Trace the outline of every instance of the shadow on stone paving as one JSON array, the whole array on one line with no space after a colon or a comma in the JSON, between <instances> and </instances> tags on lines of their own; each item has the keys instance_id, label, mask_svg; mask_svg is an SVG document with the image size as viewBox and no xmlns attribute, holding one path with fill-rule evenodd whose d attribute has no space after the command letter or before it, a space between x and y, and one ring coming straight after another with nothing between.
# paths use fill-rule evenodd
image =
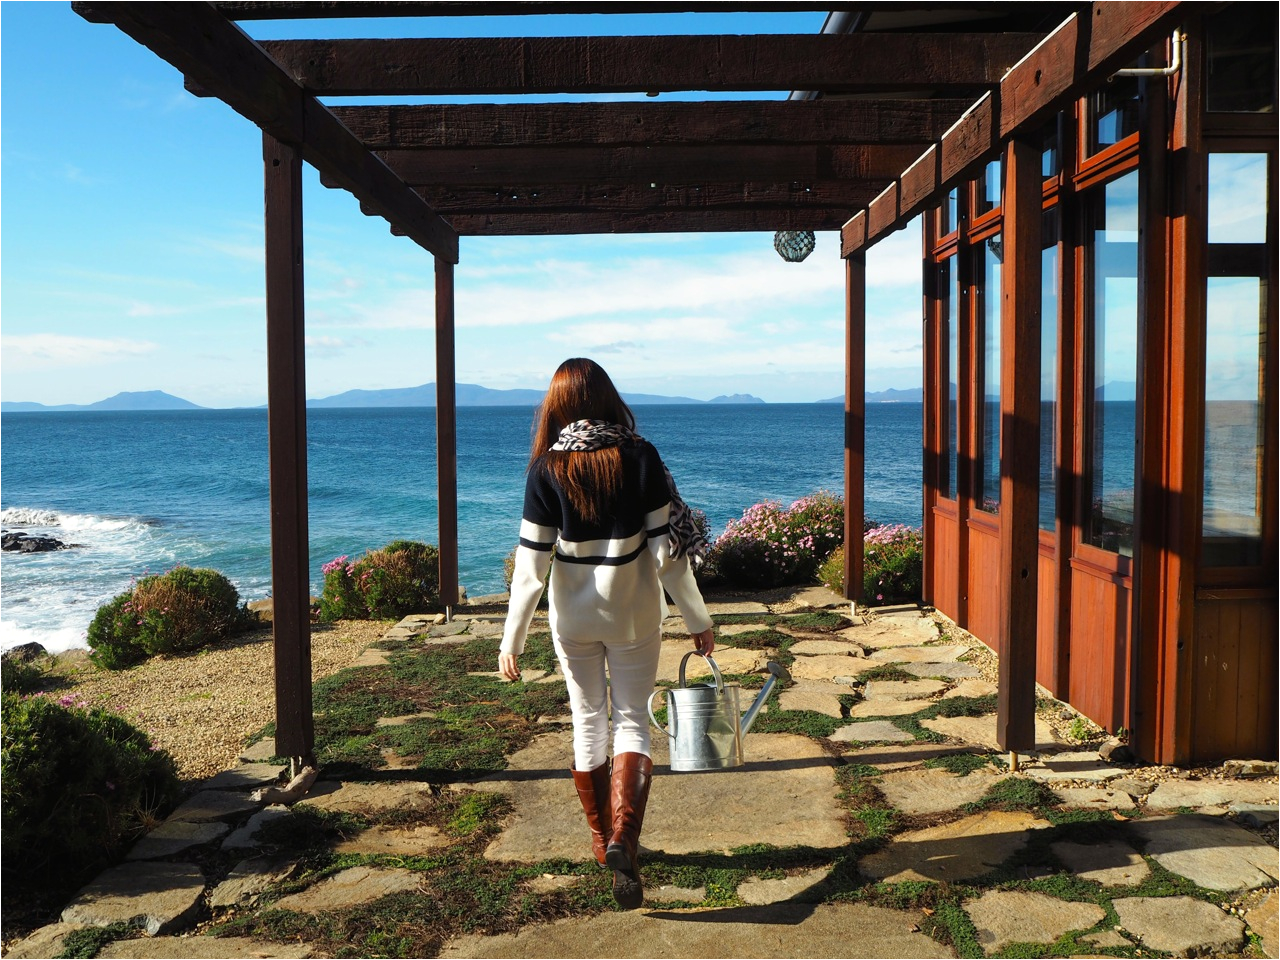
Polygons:
<instances>
[{"instance_id":1,"label":"shadow on stone paving","mask_svg":"<svg viewBox=\"0 0 1280 960\"><path fill-rule=\"evenodd\" d=\"M812 903L783 902L774 905L735 907L700 910L695 913L658 910L647 911L647 916L651 919L682 922L787 925L798 925L814 914L820 904Z\"/></svg>"}]
</instances>

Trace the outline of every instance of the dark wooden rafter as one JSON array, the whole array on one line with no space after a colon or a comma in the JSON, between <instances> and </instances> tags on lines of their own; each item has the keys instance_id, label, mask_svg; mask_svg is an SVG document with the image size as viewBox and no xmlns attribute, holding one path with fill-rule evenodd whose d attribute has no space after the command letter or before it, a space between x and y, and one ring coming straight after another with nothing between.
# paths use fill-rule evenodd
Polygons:
<instances>
[{"instance_id":1,"label":"dark wooden rafter","mask_svg":"<svg viewBox=\"0 0 1280 960\"><path fill-rule=\"evenodd\" d=\"M961 99L917 100L879 100L750 101L408 105L329 108L368 148L381 150L443 147L692 144L927 144L939 139L971 103Z\"/></svg>"},{"instance_id":2,"label":"dark wooden rafter","mask_svg":"<svg viewBox=\"0 0 1280 960\"><path fill-rule=\"evenodd\" d=\"M277 66L256 43L207 3L115 3L75 2L72 9L88 21L110 23L164 59L205 90L211 92L280 142L300 144L302 158L392 223L399 224L406 236L436 255L457 262L457 234L318 102Z\"/></svg>"},{"instance_id":3,"label":"dark wooden rafter","mask_svg":"<svg viewBox=\"0 0 1280 960\"><path fill-rule=\"evenodd\" d=\"M709 182L891 179L915 153L914 148L899 146L832 146L802 145L746 145L728 151L711 146L666 145L650 147L584 147L439 148L430 151L412 150L382 151L378 154L403 182L416 186L447 184L458 186L485 186L506 180L515 173L527 184Z\"/></svg>"},{"instance_id":4,"label":"dark wooden rafter","mask_svg":"<svg viewBox=\"0 0 1280 960\"><path fill-rule=\"evenodd\" d=\"M449 223L461 236L547 236L577 234L699 233L720 232L772 232L778 230L836 231L847 218L848 209L794 209L717 211L679 210L631 214L611 212L460 214L448 216Z\"/></svg>"},{"instance_id":5,"label":"dark wooden rafter","mask_svg":"<svg viewBox=\"0 0 1280 960\"><path fill-rule=\"evenodd\" d=\"M937 4L905 2L858 3L805 0L681 0L674 2L635 0L611 0L604 2L513 0L436 0L432 2L360 0L223 0L212 5L233 20L255 20L399 17L509 16L567 14L650 14L760 12L901 11L932 8ZM985 0L965 0L963 10L970 13L1005 12L1008 3Z\"/></svg>"},{"instance_id":6,"label":"dark wooden rafter","mask_svg":"<svg viewBox=\"0 0 1280 960\"><path fill-rule=\"evenodd\" d=\"M839 35L445 38L262 41L262 48L309 92L327 96L655 92L685 90L716 91L769 91L807 89L836 93L924 90L931 92L985 88L995 84L1042 37L1038 34L881 33Z\"/></svg>"},{"instance_id":7,"label":"dark wooden rafter","mask_svg":"<svg viewBox=\"0 0 1280 960\"><path fill-rule=\"evenodd\" d=\"M605 212L635 213L694 210L775 210L823 208L850 210L865 206L877 191L877 187L849 179L777 183L661 183L656 185L631 183L582 186L574 184L529 185L470 187L428 186L416 188L428 203L446 217L462 213Z\"/></svg>"},{"instance_id":8,"label":"dark wooden rafter","mask_svg":"<svg viewBox=\"0 0 1280 960\"><path fill-rule=\"evenodd\" d=\"M1093 3L1067 20L1008 72L991 96L983 98L900 178L899 189L873 201L869 209L855 215L842 231L842 251L845 256L885 235L919 213L945 190L971 175L977 166L995 157L1001 141L1016 130L1032 129L1146 50L1177 21L1182 3L1176 0L1153 2Z\"/></svg>"}]
</instances>

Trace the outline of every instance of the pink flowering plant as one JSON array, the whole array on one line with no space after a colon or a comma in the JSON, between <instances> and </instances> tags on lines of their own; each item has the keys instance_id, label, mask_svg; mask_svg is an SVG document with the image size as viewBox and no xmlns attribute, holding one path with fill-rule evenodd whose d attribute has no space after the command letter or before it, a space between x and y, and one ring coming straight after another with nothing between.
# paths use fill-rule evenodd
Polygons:
<instances>
[{"instance_id":1,"label":"pink flowering plant","mask_svg":"<svg viewBox=\"0 0 1280 960\"><path fill-rule=\"evenodd\" d=\"M439 554L436 547L418 541L396 540L381 549L370 551L353 563L348 556L340 556L322 566L324 581L319 610L320 619L327 621L342 619L395 619L411 613L434 611L439 607Z\"/></svg>"},{"instance_id":2,"label":"pink flowering plant","mask_svg":"<svg viewBox=\"0 0 1280 960\"><path fill-rule=\"evenodd\" d=\"M843 538L844 507L842 498L827 491L821 491L796 501L786 508L776 501L767 501L750 506L738 521L731 521L714 543L711 560L719 577L731 584L759 588L767 588L812 580L821 562Z\"/></svg>"},{"instance_id":3,"label":"pink flowering plant","mask_svg":"<svg viewBox=\"0 0 1280 960\"><path fill-rule=\"evenodd\" d=\"M882 525L869 522L864 533L863 580L863 602L869 606L902 601L917 601L921 599L923 564L923 538L920 528L900 524ZM835 592L843 590L844 558L842 546L836 549L822 566L818 578Z\"/></svg>"},{"instance_id":4,"label":"pink flowering plant","mask_svg":"<svg viewBox=\"0 0 1280 960\"><path fill-rule=\"evenodd\" d=\"M251 618L240 603L237 590L227 577L215 570L179 566L163 574L145 576L135 582L129 590L100 607L90 625L86 637L94 663L109 669L119 669L130 666L154 655L198 650L250 626Z\"/></svg>"}]
</instances>

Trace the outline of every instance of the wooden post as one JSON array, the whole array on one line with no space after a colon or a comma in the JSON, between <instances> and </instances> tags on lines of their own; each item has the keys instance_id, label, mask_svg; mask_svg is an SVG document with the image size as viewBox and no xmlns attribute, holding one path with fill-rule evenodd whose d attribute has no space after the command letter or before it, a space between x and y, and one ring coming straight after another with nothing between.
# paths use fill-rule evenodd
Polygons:
<instances>
[{"instance_id":1,"label":"wooden post","mask_svg":"<svg viewBox=\"0 0 1280 960\"><path fill-rule=\"evenodd\" d=\"M1002 750L1027 752L1034 749L1035 683L1037 629L1039 445L1040 421L1040 358L1042 182L1040 147L1016 138L1005 149L1004 254L1001 288L1001 479L999 584L1001 631L1005 647L999 662L997 741Z\"/></svg>"},{"instance_id":2,"label":"wooden post","mask_svg":"<svg viewBox=\"0 0 1280 960\"><path fill-rule=\"evenodd\" d=\"M862 600L863 560L865 469L865 368L866 252L861 249L846 259L845 445L844 456L845 491L844 595L856 607L857 601Z\"/></svg>"},{"instance_id":3,"label":"wooden post","mask_svg":"<svg viewBox=\"0 0 1280 960\"><path fill-rule=\"evenodd\" d=\"M439 540L439 582L441 602L449 619L459 601L458 560L455 342L454 333L454 280L453 265L450 261L436 257L436 385L438 522Z\"/></svg>"},{"instance_id":4,"label":"wooden post","mask_svg":"<svg viewBox=\"0 0 1280 960\"><path fill-rule=\"evenodd\" d=\"M264 169L270 506L276 720L275 753L311 763L314 740L312 707L304 339L303 249L301 155L297 147L263 134Z\"/></svg>"}]
</instances>

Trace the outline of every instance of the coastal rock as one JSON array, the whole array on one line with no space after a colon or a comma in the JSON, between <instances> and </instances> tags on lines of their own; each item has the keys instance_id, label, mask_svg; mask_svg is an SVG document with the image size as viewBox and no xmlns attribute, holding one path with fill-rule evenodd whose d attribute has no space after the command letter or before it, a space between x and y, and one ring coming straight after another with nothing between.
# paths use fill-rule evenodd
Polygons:
<instances>
[{"instance_id":1,"label":"coastal rock","mask_svg":"<svg viewBox=\"0 0 1280 960\"><path fill-rule=\"evenodd\" d=\"M2 660L23 663L28 663L48 654L47 648L37 642L32 641L11 648L3 652Z\"/></svg>"},{"instance_id":2,"label":"coastal rock","mask_svg":"<svg viewBox=\"0 0 1280 960\"><path fill-rule=\"evenodd\" d=\"M28 553L48 552L82 547L82 544L70 544L51 537L29 535L16 532L5 532L0 538L0 550L11 552Z\"/></svg>"}]
</instances>

